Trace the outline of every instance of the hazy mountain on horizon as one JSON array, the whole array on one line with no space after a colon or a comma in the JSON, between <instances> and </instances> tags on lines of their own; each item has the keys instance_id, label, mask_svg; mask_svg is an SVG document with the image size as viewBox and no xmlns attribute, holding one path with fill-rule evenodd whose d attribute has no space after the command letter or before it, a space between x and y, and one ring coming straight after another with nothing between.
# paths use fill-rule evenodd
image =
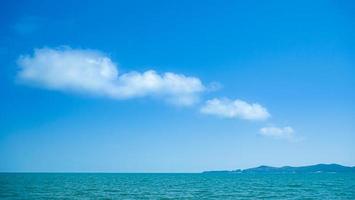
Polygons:
<instances>
[{"instance_id":1,"label":"hazy mountain on horizon","mask_svg":"<svg viewBox=\"0 0 355 200\"><path fill-rule=\"evenodd\" d=\"M275 167L262 165L258 167L250 168L242 170L240 169L233 170L209 171L205 171L202 173L344 173L355 172L355 166L351 167L337 164L318 164L314 165L296 167L288 166L279 167Z\"/></svg>"}]
</instances>

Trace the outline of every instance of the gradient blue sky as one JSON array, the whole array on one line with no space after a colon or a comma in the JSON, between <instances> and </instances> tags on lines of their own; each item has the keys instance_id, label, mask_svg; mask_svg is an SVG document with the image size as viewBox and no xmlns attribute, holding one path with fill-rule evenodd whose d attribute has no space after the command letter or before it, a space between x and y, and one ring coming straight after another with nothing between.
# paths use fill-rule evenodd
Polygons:
<instances>
[{"instance_id":1,"label":"gradient blue sky","mask_svg":"<svg viewBox=\"0 0 355 200\"><path fill-rule=\"evenodd\" d=\"M304 165L318 163L336 163L355 166L355 13L355 3L351 1L152 1L65 1L1 1L0 9L0 171L84 171L127 172L196 172L204 170L245 168L263 164L268 165ZM17 62L21 55L33 55L34 48L46 48L55 49L64 45L79 51L89 49L100 51L116 63L120 73L135 71L142 72L153 69L159 73L170 72L198 78L207 87L212 83L217 83L221 86L218 90L202 92L200 101L188 106L178 106L170 104L160 98L142 97L118 100L113 98L43 88L18 81L18 74L21 68ZM249 103L259 103L272 115L265 120L246 120L239 117L221 117L203 114L200 110L205 101L215 98L239 99ZM263 127L292 127L292 139L269 137L260 133Z\"/></svg>"}]
</instances>

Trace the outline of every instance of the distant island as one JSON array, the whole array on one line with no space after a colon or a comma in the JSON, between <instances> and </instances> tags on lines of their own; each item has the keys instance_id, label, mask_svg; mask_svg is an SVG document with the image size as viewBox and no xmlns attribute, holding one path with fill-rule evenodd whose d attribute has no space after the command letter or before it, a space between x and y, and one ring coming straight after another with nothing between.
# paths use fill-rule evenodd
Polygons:
<instances>
[{"instance_id":1,"label":"distant island","mask_svg":"<svg viewBox=\"0 0 355 200\"><path fill-rule=\"evenodd\" d=\"M289 173L354 173L355 171L355 167L341 166L343 165L335 164L318 164L316 165L305 166L297 167L288 166L280 167L262 166L241 170L243 169L232 170L210 171L205 171L201 173L221 173L225 174L240 173Z\"/></svg>"}]
</instances>

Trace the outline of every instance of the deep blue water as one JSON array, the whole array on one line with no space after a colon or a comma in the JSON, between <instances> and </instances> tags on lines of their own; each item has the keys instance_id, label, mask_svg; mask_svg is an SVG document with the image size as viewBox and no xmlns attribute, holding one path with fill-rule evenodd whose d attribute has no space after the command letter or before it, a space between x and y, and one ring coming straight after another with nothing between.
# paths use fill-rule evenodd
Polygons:
<instances>
[{"instance_id":1,"label":"deep blue water","mask_svg":"<svg viewBox=\"0 0 355 200\"><path fill-rule=\"evenodd\" d=\"M355 174L130 174L82 173L4 173L0 175L0 199L114 199L323 199L328 199L332 200L339 199L347 199L355 200Z\"/></svg>"}]
</instances>

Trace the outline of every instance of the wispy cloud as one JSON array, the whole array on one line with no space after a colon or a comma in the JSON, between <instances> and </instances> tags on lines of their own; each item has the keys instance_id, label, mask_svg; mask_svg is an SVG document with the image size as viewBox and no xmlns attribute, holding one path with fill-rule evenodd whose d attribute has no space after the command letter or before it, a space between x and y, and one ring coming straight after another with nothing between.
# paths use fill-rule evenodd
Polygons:
<instances>
[{"instance_id":1,"label":"wispy cloud","mask_svg":"<svg viewBox=\"0 0 355 200\"><path fill-rule=\"evenodd\" d=\"M272 126L268 126L260 129L260 134L263 136L279 139L295 139L295 137L294 132L295 132L293 128L289 126L281 127Z\"/></svg>"},{"instance_id":2,"label":"wispy cloud","mask_svg":"<svg viewBox=\"0 0 355 200\"><path fill-rule=\"evenodd\" d=\"M238 99L234 100L232 100L225 98L222 99L218 98L213 98L215 99L207 100L205 103L200 109L201 113L207 114L214 115L226 118L239 118L249 120L264 120L270 117L270 115L265 107L264 107L257 103L248 103L244 101Z\"/></svg>"},{"instance_id":3,"label":"wispy cloud","mask_svg":"<svg viewBox=\"0 0 355 200\"><path fill-rule=\"evenodd\" d=\"M18 20L14 25L13 28L15 32L21 35L26 35L34 33L38 31L44 24L45 20L42 18L34 16L24 16Z\"/></svg>"},{"instance_id":4,"label":"wispy cloud","mask_svg":"<svg viewBox=\"0 0 355 200\"><path fill-rule=\"evenodd\" d=\"M102 96L118 99L123 99L148 96L152 96L161 98L171 103L179 105L191 105L195 103L199 100L200 93L206 90L199 78L187 76L170 72L159 74L153 70L149 70L142 73L138 72L132 72L120 74L116 64L107 56L101 52L92 50L72 49L68 48L59 48L53 49L49 48L35 49L34 54L21 56L18 60L19 69L18 78L23 82L44 88L55 90L76 92Z\"/></svg>"}]
</instances>

